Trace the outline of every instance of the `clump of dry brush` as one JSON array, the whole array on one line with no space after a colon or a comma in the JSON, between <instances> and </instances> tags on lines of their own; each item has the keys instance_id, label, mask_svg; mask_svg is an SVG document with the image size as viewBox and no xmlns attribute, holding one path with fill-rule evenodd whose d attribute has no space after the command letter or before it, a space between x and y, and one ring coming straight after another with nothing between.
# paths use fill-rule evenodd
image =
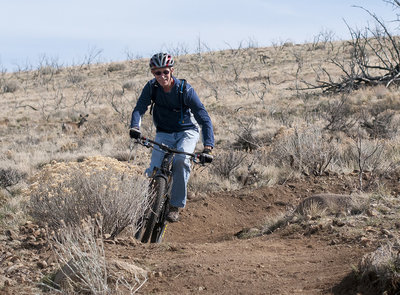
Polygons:
<instances>
[{"instance_id":1,"label":"clump of dry brush","mask_svg":"<svg viewBox=\"0 0 400 295\"><path fill-rule=\"evenodd\" d=\"M128 227L132 228L133 233L136 232L136 223L148 207L148 178L140 174L140 170L136 167L107 157L98 156L88 158L80 162L53 162L45 166L33 177L31 185L23 192L29 197L28 208L29 213L37 223L45 224L49 229L48 241L54 251L60 270L43 281L44 288L56 291L60 289L65 294L87 293L94 294L133 294L147 281L147 272L138 267L124 262L106 260L103 242L103 238L107 233L112 239Z\"/></svg>"},{"instance_id":2,"label":"clump of dry brush","mask_svg":"<svg viewBox=\"0 0 400 295\"><path fill-rule=\"evenodd\" d=\"M49 228L56 229L60 227L63 222L68 225L79 225L80 221L88 216L93 217L99 213L103 218L103 234L110 234L112 239L129 226L134 226L136 221L144 212L148 206L148 179L138 173L138 168L107 157L90 157L81 162L66 162L53 163L46 166L33 178L33 182L25 192L30 198L28 206L30 215L38 222L47 224Z\"/></svg>"}]
</instances>

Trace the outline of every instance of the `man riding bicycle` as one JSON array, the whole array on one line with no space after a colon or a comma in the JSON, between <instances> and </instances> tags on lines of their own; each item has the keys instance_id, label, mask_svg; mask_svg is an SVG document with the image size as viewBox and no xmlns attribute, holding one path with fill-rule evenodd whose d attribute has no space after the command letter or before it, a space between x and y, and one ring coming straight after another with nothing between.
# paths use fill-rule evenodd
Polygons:
<instances>
[{"instance_id":1,"label":"man riding bicycle","mask_svg":"<svg viewBox=\"0 0 400 295\"><path fill-rule=\"evenodd\" d=\"M169 53L157 53L152 56L149 63L151 71L155 78L146 83L132 113L130 129L130 137L135 139L140 138L141 134L140 129L141 118L145 113L150 105L156 132L155 140L177 150L189 153L193 153L199 138L199 127L201 127L204 148L203 153L210 153L214 146L214 136L212 123L207 111L193 88L184 80L180 80L173 76L174 68L174 59ZM170 222L175 222L179 220L179 208L184 208L186 204L187 190L187 185L190 175L190 159L184 155L175 155L173 165L173 182L171 190L170 209L167 218ZM150 177L155 167L160 167L164 152L159 149L154 148L152 153L150 165L145 173Z\"/></svg>"}]
</instances>

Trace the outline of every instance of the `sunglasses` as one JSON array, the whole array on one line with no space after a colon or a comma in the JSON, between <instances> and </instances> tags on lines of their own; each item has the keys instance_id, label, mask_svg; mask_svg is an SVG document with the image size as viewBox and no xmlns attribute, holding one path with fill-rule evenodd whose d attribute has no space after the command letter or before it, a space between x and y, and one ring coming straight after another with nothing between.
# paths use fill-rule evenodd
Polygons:
<instances>
[{"instance_id":1,"label":"sunglasses","mask_svg":"<svg viewBox=\"0 0 400 295\"><path fill-rule=\"evenodd\" d=\"M157 71L153 73L157 76L160 76L162 74L167 75L171 72L167 70L162 71L164 72L158 71Z\"/></svg>"}]
</instances>

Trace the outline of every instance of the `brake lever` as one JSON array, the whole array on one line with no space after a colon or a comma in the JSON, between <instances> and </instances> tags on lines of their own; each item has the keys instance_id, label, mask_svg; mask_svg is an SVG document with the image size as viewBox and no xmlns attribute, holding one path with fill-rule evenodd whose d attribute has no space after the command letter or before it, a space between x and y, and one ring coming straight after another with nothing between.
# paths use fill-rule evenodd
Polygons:
<instances>
[{"instance_id":1,"label":"brake lever","mask_svg":"<svg viewBox=\"0 0 400 295\"><path fill-rule=\"evenodd\" d=\"M197 164L200 164L200 161L198 160L200 155L199 155L197 152L193 158L192 156L192 161Z\"/></svg>"},{"instance_id":2,"label":"brake lever","mask_svg":"<svg viewBox=\"0 0 400 295\"><path fill-rule=\"evenodd\" d=\"M144 146L148 148L151 147L150 144L149 139L147 138L145 138L143 144Z\"/></svg>"}]
</instances>

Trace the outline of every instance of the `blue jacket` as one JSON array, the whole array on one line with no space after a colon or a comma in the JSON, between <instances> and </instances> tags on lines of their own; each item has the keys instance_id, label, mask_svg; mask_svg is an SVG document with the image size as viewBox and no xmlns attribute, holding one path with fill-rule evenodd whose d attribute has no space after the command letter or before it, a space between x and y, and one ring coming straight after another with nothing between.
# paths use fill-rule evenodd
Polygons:
<instances>
[{"instance_id":1,"label":"blue jacket","mask_svg":"<svg viewBox=\"0 0 400 295\"><path fill-rule=\"evenodd\" d=\"M183 105L179 100L178 91L182 81L174 77L174 85L170 92L165 93L162 87L158 87L157 94L153 110L153 119L157 132L164 132L169 133L178 132L190 129L194 129L198 131L200 124L202 131L204 146L214 146L214 136L212 123L207 111L193 88L187 83L185 92L183 96ZM134 109L132 113L131 124L131 128L140 126L141 116L147 111L148 107L151 103L151 93L153 89L153 85L157 79L152 79L145 85Z\"/></svg>"}]
</instances>

